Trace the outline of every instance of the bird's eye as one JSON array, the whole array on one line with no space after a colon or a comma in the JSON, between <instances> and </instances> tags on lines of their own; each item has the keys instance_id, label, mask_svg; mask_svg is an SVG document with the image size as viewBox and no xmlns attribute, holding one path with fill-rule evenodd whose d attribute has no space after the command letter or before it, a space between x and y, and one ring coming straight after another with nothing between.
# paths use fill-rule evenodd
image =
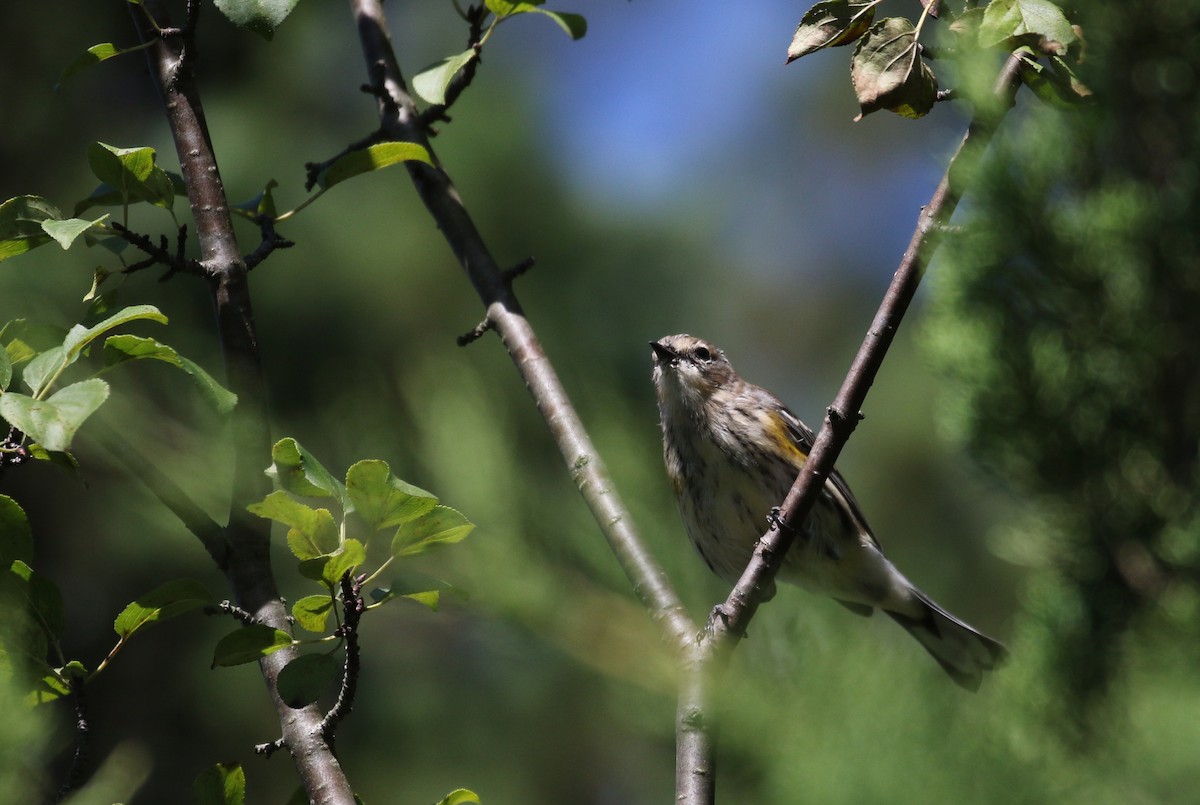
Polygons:
<instances>
[{"instance_id":1,"label":"bird's eye","mask_svg":"<svg viewBox=\"0 0 1200 805\"><path fill-rule=\"evenodd\" d=\"M711 360L712 356L710 350L703 346L697 346L694 351L694 356L698 359L706 362Z\"/></svg>"}]
</instances>

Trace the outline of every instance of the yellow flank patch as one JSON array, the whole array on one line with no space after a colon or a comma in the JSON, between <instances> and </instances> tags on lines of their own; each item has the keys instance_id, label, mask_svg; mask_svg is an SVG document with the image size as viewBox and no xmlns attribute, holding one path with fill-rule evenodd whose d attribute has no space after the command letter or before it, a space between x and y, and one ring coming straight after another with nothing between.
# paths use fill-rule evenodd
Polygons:
<instances>
[{"instance_id":1,"label":"yellow flank patch","mask_svg":"<svg viewBox=\"0 0 1200 805\"><path fill-rule=\"evenodd\" d=\"M774 411L765 411L762 415L765 433L774 442L776 447L784 454L788 455L798 464L807 460L807 454L800 448L792 437L791 433L782 417Z\"/></svg>"}]
</instances>

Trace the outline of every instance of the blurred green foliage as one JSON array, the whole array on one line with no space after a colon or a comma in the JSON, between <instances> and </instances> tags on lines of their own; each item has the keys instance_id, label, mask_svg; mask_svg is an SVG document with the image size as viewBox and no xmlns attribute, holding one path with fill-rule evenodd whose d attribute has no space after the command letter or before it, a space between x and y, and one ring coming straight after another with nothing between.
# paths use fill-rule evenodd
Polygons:
<instances>
[{"instance_id":1,"label":"blurred green foliage","mask_svg":"<svg viewBox=\"0 0 1200 805\"><path fill-rule=\"evenodd\" d=\"M724 802L1186 802L1199 783L1194 591L1181 573L1193 555L1194 370L1191 254L1194 190L1195 8L1195 4L1083 7L1089 52L1081 75L1101 100L1076 119L1023 101L996 145L964 235L932 270L934 322L926 327L919 304L897 340L841 464L890 556L929 593L972 622L1012 641L1015 659L974 697L959 692L900 630L788 588L762 612L734 661L720 720L719 792ZM531 401L495 338L459 350L453 343L483 312L399 167L336 187L281 234L298 241L252 273L255 310L278 435L293 434L331 467L371 457L461 507L480 528L460 550L418 558L421 568L472 593L434 613L413 605L364 624L360 702L338 736L339 756L366 802L431 802L464 785L488 803L665 802L672 792L674 707L668 659L580 501ZM863 238L863 218L850 214L829 247L816 227L801 254L787 238L885 191L897 156L918 150L925 162L904 164L903 185L931 185L941 171L924 124L871 120L851 129L852 100L818 84L819 101L783 97L702 187L654 210L606 206L553 170L535 96L543 77L519 57L565 37L552 27L489 57L434 144L500 260L539 259L517 289L644 534L698 618L725 592L686 545L662 470L646 340L688 330L722 343L741 373L780 392L811 423L832 396L893 265L861 268L836 249ZM204 14L199 42L204 100L226 187L234 202L252 198L273 177L281 210L301 200L305 161L324 159L374 127L373 102L354 91L365 79L350 17L341 5L306 3L279 28L271 45ZM244 764L250 802L283 802L296 786L290 763L252 755L278 728L253 666L209 671L213 645L229 624L195 614L172 621L130 645L91 694L93 757L135 757L150 777L130 803L180 801L198 773L218 762ZM91 43L132 43L130 22L110 4L81 4L58 23L54 46L27 34L45 24L36 3L7 9L0 105L19 125L0 128L0 197L37 192L64 206L89 192L88 142L154 146L173 170L162 111L136 54L87 70L51 96L59 72ZM224 589L203 548L86 435L78 446L86 486L42 465L6 475L3 491L22 502L34 527L36 567L64 589L72 656L102 658L113 619L135 594L182 575ZM138 365L99 413L220 519L227 504L228 447L221 419L159 367ZM95 257L49 245L0 270L0 321L20 314L66 326L80 319ZM70 713L53 705L25 713L5 699L0 800L31 802L30 785L52 792L70 751ZM159 286L144 272L122 285L123 303L152 302L170 316L171 345L219 376L205 292L183 276ZM464 46L447 3L388 8L409 73ZM1122 585L1109 558L1126 542L1142 549L1170 582L1151 596ZM838 169L799 193L789 168L795 159ZM906 238L917 212L906 198L877 230ZM308 592L280 544L276 564L291 602ZM1077 752L1074 696L1089 701L1088 753ZM966 453L932 437L941 423L993 474L977 475ZM635 27L644 7L623 5L607 24ZM958 130L960 121L940 103L926 123ZM940 371L932 375L913 345L921 331ZM130 226L157 235L163 221L138 214ZM796 21L786 9L779 42ZM258 241L246 224L243 250Z\"/></svg>"},{"instance_id":2,"label":"blurred green foliage","mask_svg":"<svg viewBox=\"0 0 1200 805\"><path fill-rule=\"evenodd\" d=\"M971 213L936 271L936 313L927 338L948 379L945 423L980 461L1028 500L1028 509L997 538L1002 554L1033 567L1018 648L1039 666L1046 688L1037 705L1056 728L1084 745L1103 743L1103 726L1114 713L1110 699L1120 699L1145 630L1157 631L1194 645L1200 594L1200 525L1195 492L1200 475L1200 321L1195 314L1200 295L1195 219L1200 210L1200 181L1193 151L1200 134L1194 113L1200 64L1188 32L1200 18L1200 4L1117 8L1097 3L1083 6L1088 40L1088 83L1100 100L1073 116L1033 106L998 138L991 160L973 191Z\"/></svg>"}]
</instances>

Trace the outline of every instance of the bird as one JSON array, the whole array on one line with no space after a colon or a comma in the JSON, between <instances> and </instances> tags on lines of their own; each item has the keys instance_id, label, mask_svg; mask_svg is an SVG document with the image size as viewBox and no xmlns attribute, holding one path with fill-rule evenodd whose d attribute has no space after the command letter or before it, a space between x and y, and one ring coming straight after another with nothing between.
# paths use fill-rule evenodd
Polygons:
<instances>
[{"instance_id":1,"label":"bird","mask_svg":"<svg viewBox=\"0 0 1200 805\"><path fill-rule=\"evenodd\" d=\"M665 463L687 535L709 568L724 581L734 584L745 570L770 514L780 505L811 452L815 434L775 394L740 377L717 345L686 333L651 341L652 373L660 416ZM917 640L957 685L969 691L979 690L984 672L995 670L1007 657L1006 647L945 610L912 583L887 559L849 487L837 469L833 470L777 574L780 580L832 598L858 615L870 615L879 608ZM773 582L765 597L774 596Z\"/></svg>"}]
</instances>

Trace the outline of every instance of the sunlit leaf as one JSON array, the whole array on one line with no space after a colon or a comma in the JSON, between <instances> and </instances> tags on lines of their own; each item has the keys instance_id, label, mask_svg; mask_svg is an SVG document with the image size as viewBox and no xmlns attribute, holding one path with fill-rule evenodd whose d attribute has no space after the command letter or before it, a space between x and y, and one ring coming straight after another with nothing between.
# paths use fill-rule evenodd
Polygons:
<instances>
[{"instance_id":1,"label":"sunlit leaf","mask_svg":"<svg viewBox=\"0 0 1200 805\"><path fill-rule=\"evenodd\" d=\"M979 44L983 47L990 47L1006 43L1011 39L1026 36L1032 36L1060 44L1063 49L1076 42L1078 38L1060 7L1050 0L993 0L986 7L979 33Z\"/></svg>"},{"instance_id":2,"label":"sunlit leaf","mask_svg":"<svg viewBox=\"0 0 1200 805\"><path fill-rule=\"evenodd\" d=\"M0 204L0 261L21 254L50 241L51 237L43 229L42 222L49 220L61 220L62 214L55 206L42 197L26 195L9 199Z\"/></svg>"},{"instance_id":3,"label":"sunlit leaf","mask_svg":"<svg viewBox=\"0 0 1200 805\"><path fill-rule=\"evenodd\" d=\"M310 632L321 633L325 631L329 616L333 611L333 599L330 594L305 596L295 602L292 607L292 615L298 625Z\"/></svg>"},{"instance_id":4,"label":"sunlit leaf","mask_svg":"<svg viewBox=\"0 0 1200 805\"><path fill-rule=\"evenodd\" d=\"M42 222L42 228L49 235L65 250L69 249L75 240L86 231L103 223L110 216L106 214L97 219L89 220L74 218L59 220L46 220Z\"/></svg>"},{"instance_id":5,"label":"sunlit leaf","mask_svg":"<svg viewBox=\"0 0 1200 805\"><path fill-rule=\"evenodd\" d=\"M362 564L366 558L365 548L360 541L353 539L347 539L336 551L324 558L327 560L322 567L320 577L314 580L321 580L331 589L336 589L342 577L347 571L352 571ZM312 577L302 567L301 572L308 577Z\"/></svg>"},{"instance_id":6,"label":"sunlit leaf","mask_svg":"<svg viewBox=\"0 0 1200 805\"><path fill-rule=\"evenodd\" d=\"M467 789L457 789L449 794L438 803L438 805L480 805L480 798L473 792Z\"/></svg>"},{"instance_id":7,"label":"sunlit leaf","mask_svg":"<svg viewBox=\"0 0 1200 805\"><path fill-rule=\"evenodd\" d=\"M103 350L104 364L110 367L131 361L147 359L165 362L182 370L193 379L204 397L221 414L229 413L236 406L237 396L226 389L196 363L178 354L176 350L151 338L123 334L111 336L106 339Z\"/></svg>"},{"instance_id":8,"label":"sunlit leaf","mask_svg":"<svg viewBox=\"0 0 1200 805\"><path fill-rule=\"evenodd\" d=\"M857 95L861 111L857 119L881 108L887 109L906 117L917 118L929 112L936 100L937 82L931 70L919 56L915 30L910 20L894 17L877 22L860 41L851 59L851 79Z\"/></svg>"},{"instance_id":9,"label":"sunlit leaf","mask_svg":"<svg viewBox=\"0 0 1200 805\"><path fill-rule=\"evenodd\" d=\"M238 204L231 208L231 211L248 220L255 221L261 219L274 220L277 216L277 210L272 191L279 185L276 180L272 179L267 182L262 192L250 200Z\"/></svg>"},{"instance_id":10,"label":"sunlit leaf","mask_svg":"<svg viewBox=\"0 0 1200 805\"><path fill-rule=\"evenodd\" d=\"M418 161L432 165L428 152L423 146L414 143L390 141L377 144L345 154L328 167L318 178L318 185L328 188L355 176L384 168L406 161Z\"/></svg>"},{"instance_id":11,"label":"sunlit leaf","mask_svg":"<svg viewBox=\"0 0 1200 805\"><path fill-rule=\"evenodd\" d=\"M268 41L272 39L275 30L295 8L299 0L213 0L216 7L234 24L252 31L258 34Z\"/></svg>"},{"instance_id":12,"label":"sunlit leaf","mask_svg":"<svg viewBox=\"0 0 1200 805\"><path fill-rule=\"evenodd\" d=\"M422 70L413 78L412 85L415 92L428 103L438 105L446 103L445 94L455 75L478 55L474 48L447 58Z\"/></svg>"},{"instance_id":13,"label":"sunlit leaf","mask_svg":"<svg viewBox=\"0 0 1200 805\"><path fill-rule=\"evenodd\" d=\"M228 764L218 763L202 772L194 779L192 788L196 805L244 805L245 801L246 787L245 772L239 763Z\"/></svg>"},{"instance_id":14,"label":"sunlit leaf","mask_svg":"<svg viewBox=\"0 0 1200 805\"><path fill-rule=\"evenodd\" d=\"M174 617L197 608L212 604L214 599L206 588L194 580L184 578L165 583L138 597L121 612L114 621L114 630L123 639L127 639L142 627Z\"/></svg>"},{"instance_id":15,"label":"sunlit leaf","mask_svg":"<svg viewBox=\"0 0 1200 805\"><path fill-rule=\"evenodd\" d=\"M290 527L287 537L287 544L294 555L302 560L312 559L332 553L339 545L339 533L330 511L324 508L315 509L295 500L282 490L276 490L265 497L263 501L249 505L246 509L255 515L282 523Z\"/></svg>"},{"instance_id":16,"label":"sunlit leaf","mask_svg":"<svg viewBox=\"0 0 1200 805\"><path fill-rule=\"evenodd\" d=\"M459 542L476 527L458 511L450 507L439 505L419 518L401 525L392 542L391 551L393 556L404 556L422 553L432 547Z\"/></svg>"},{"instance_id":17,"label":"sunlit leaf","mask_svg":"<svg viewBox=\"0 0 1200 805\"><path fill-rule=\"evenodd\" d=\"M365 460L350 466L346 476L347 493L355 511L373 529L389 528L419 517L433 508L438 502L435 496L394 476L385 462L377 460Z\"/></svg>"},{"instance_id":18,"label":"sunlit leaf","mask_svg":"<svg viewBox=\"0 0 1200 805\"><path fill-rule=\"evenodd\" d=\"M345 489L342 483L335 478L309 453L294 439L289 438L280 439L272 448L272 466L266 471L279 487L292 493L304 497L335 497L344 507L345 503Z\"/></svg>"},{"instance_id":19,"label":"sunlit leaf","mask_svg":"<svg viewBox=\"0 0 1200 805\"><path fill-rule=\"evenodd\" d=\"M129 51L117 47L111 43L100 43L89 48L62 71L55 89L57 92L67 80L82 71L94 65Z\"/></svg>"},{"instance_id":20,"label":"sunlit leaf","mask_svg":"<svg viewBox=\"0 0 1200 805\"><path fill-rule=\"evenodd\" d=\"M846 45L860 38L873 21L878 0L825 0L813 6L802 18L794 34L787 53L787 63L822 48Z\"/></svg>"},{"instance_id":21,"label":"sunlit leaf","mask_svg":"<svg viewBox=\"0 0 1200 805\"><path fill-rule=\"evenodd\" d=\"M285 632L265 625L255 624L238 629L222 638L215 647L212 667L227 667L256 661L269 654L292 645L293 639Z\"/></svg>"},{"instance_id":22,"label":"sunlit leaf","mask_svg":"<svg viewBox=\"0 0 1200 805\"><path fill-rule=\"evenodd\" d=\"M393 579L390 588L376 588L370 592L373 603L383 603L396 598L404 598L424 606L433 611L438 611L443 595L450 595L463 601L469 597L466 591L439 579L423 574L409 571L397 574Z\"/></svg>"},{"instance_id":23,"label":"sunlit leaf","mask_svg":"<svg viewBox=\"0 0 1200 805\"><path fill-rule=\"evenodd\" d=\"M581 14L559 12L548 10L538 7L533 7L530 11L541 14L550 18L569 36L574 40L578 40L584 37L587 31L587 21Z\"/></svg>"},{"instance_id":24,"label":"sunlit leaf","mask_svg":"<svg viewBox=\"0 0 1200 805\"><path fill-rule=\"evenodd\" d=\"M75 383L62 389L46 400L36 400L28 396L10 392L0 396L0 416L22 431L48 451L66 451L78 427L108 398L109 388L104 381L94 378Z\"/></svg>"}]
</instances>

